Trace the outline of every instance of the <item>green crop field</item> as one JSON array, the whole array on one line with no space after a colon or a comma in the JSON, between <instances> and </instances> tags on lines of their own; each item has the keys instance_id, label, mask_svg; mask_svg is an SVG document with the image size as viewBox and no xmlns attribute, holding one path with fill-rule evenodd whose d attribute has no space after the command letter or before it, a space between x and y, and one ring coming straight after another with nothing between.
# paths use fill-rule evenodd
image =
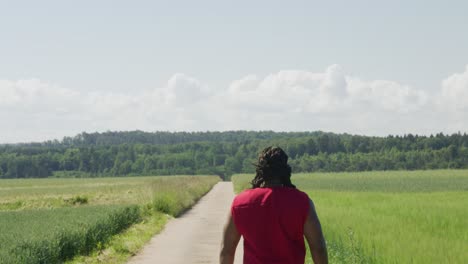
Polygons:
<instances>
[{"instance_id":1,"label":"green crop field","mask_svg":"<svg viewBox=\"0 0 468 264\"><path fill-rule=\"evenodd\" d=\"M84 179L39 179L17 180L0 180L0 263L56 263L71 259L77 255L90 254L93 250L103 248L113 235L118 234L133 224L139 224L139 233L134 232L133 236L144 236L149 238L152 234L142 233L141 229L159 231L166 220L161 215L177 216L192 205L220 179L214 176L166 176L151 177L104 178ZM117 245L123 256L118 262L123 262L131 253L127 247L128 241L121 241L122 245ZM152 227L144 226L146 222L151 223ZM131 250L137 250L133 244ZM139 246L145 243L140 241ZM108 262L114 263L115 259Z\"/></svg>"},{"instance_id":2,"label":"green crop field","mask_svg":"<svg viewBox=\"0 0 468 264\"><path fill-rule=\"evenodd\" d=\"M331 263L468 263L468 170L437 170L435 171L405 171L383 172L294 174L292 178L293 183L300 189L308 193L315 203L327 241ZM254 176L250 175L234 175L233 180L237 192L249 187L248 182Z\"/></svg>"}]
</instances>

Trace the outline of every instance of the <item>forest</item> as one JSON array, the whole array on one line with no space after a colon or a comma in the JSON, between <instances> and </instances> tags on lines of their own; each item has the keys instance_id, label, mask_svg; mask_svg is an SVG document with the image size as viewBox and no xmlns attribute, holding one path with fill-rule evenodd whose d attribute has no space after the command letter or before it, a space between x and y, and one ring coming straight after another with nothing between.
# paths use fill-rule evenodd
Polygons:
<instances>
[{"instance_id":1,"label":"forest","mask_svg":"<svg viewBox=\"0 0 468 264\"><path fill-rule=\"evenodd\" d=\"M66 137L62 139L37 143L5 144L0 145L0 178L86 177L154 175L184 175L213 174L225 177L237 173L251 173L255 171L254 162L260 150L269 145L280 146L288 153L293 172L333 172L385 170L399 170L468 168L468 135L459 133L448 135L440 133L428 136L420 136L411 134L381 137L329 133L320 131L309 132L238 131L216 132L145 132L141 131L109 132L99 133L81 133L73 137Z\"/></svg>"}]
</instances>

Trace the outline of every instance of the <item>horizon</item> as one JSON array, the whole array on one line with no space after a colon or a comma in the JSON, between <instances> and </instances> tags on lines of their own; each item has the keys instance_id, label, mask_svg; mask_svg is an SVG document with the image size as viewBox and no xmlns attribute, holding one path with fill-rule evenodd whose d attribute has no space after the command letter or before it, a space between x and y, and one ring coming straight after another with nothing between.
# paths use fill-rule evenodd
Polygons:
<instances>
[{"instance_id":1,"label":"horizon","mask_svg":"<svg viewBox=\"0 0 468 264\"><path fill-rule=\"evenodd\" d=\"M67 135L61 138L46 139L42 141L8 142L0 142L0 146L13 145L17 145L40 144L52 142L57 141L61 143L64 139L69 138L74 138L80 135L85 134L100 134L100 135L108 133L129 133L133 132L152 133L170 133L174 134L179 133L218 133L241 132L249 132L258 133L262 132L285 133L320 133L340 135L354 136L358 136L376 138L401 137L405 137L411 135L417 137L434 137L440 134L445 136L458 135L465 135L468 133L459 131L452 133L445 133L441 132L430 134L415 134L411 133L395 134L381 135L383 136L375 135L355 134L343 132L344 133L338 133L330 131L323 131L319 130L311 131L285 131L263 130L240 130L210 131L165 131L161 130L155 131L131 130L123 131L114 131L108 130L99 132L100 131L89 132L83 131L79 133L72 135Z\"/></svg>"},{"instance_id":2,"label":"horizon","mask_svg":"<svg viewBox=\"0 0 468 264\"><path fill-rule=\"evenodd\" d=\"M178 1L97 2L86 0L74 3L47 0L0 3L0 59L0 118L2 122L0 137L1 143L40 142L77 134L83 131L131 130L154 131L219 131L242 130L322 131L375 136L414 134L422 135L464 133L468 131L468 35L463 33L468 22L468 2L456 1L436 3L424 1L384 1L378 3L368 0L339 3L294 0L284 3L265 1L225 3L208 0L194 2Z\"/></svg>"}]
</instances>

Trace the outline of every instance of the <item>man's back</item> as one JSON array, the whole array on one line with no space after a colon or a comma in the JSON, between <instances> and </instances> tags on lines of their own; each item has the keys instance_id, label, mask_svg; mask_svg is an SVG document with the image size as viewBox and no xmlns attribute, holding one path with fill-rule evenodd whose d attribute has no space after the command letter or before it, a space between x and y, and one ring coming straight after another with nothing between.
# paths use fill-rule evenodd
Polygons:
<instances>
[{"instance_id":1,"label":"man's back","mask_svg":"<svg viewBox=\"0 0 468 264\"><path fill-rule=\"evenodd\" d=\"M310 200L306 194L294 188L284 187L270 187L268 188L257 188L247 190L237 196L234 200L231 211L234 223L238 231L244 238L244 263L304 263L305 254L304 235L304 226L310 207Z\"/></svg>"},{"instance_id":2,"label":"man's back","mask_svg":"<svg viewBox=\"0 0 468 264\"><path fill-rule=\"evenodd\" d=\"M307 241L312 254L312 258L315 264L328 264L326 245L319 220L313 203L306 194L297 190L291 181L291 168L288 163L288 156L280 147L266 147L259 155L255 175L251 182L252 188L238 195L234 200L224 230L220 253L220 264L233 264L236 248L242 235L244 239L244 264L271 263L303 264L305 259L304 236Z\"/></svg>"}]
</instances>

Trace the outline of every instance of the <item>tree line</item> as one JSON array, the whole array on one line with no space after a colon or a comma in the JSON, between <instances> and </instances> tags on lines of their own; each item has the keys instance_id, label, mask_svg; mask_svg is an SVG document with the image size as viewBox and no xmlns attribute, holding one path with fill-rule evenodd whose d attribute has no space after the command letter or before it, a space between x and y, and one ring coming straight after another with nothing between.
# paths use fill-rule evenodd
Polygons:
<instances>
[{"instance_id":1,"label":"tree line","mask_svg":"<svg viewBox=\"0 0 468 264\"><path fill-rule=\"evenodd\" d=\"M282 147L290 157L290 163L294 172L328 172L351 171L433 169L450 168L468 168L468 135L459 133L450 135L439 134L427 136L412 135L377 137L319 132L230 131L226 132L152 132L133 131L128 132L82 133L74 137L65 137L64 139L37 143L8 144L0 145L0 178L37 178L54 176L59 177L91 177L137 175L215 174L224 176L236 173L252 173L257 155L264 147L274 145Z\"/></svg>"}]
</instances>

